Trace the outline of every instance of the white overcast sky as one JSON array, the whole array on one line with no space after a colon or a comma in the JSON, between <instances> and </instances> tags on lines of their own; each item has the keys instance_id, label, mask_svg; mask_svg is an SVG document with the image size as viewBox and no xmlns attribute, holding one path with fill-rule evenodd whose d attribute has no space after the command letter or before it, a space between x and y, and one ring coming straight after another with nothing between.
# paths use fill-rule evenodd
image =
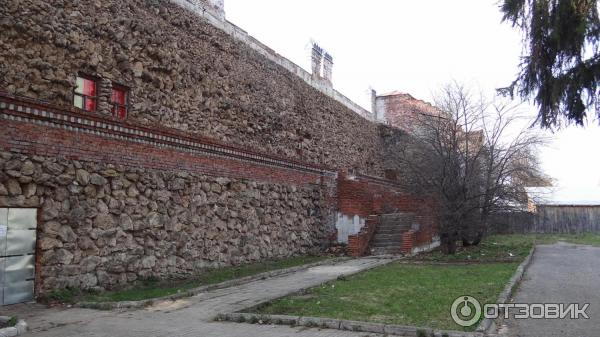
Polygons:
<instances>
[{"instance_id":1,"label":"white overcast sky","mask_svg":"<svg viewBox=\"0 0 600 337\"><path fill-rule=\"evenodd\" d=\"M310 40L316 41L332 55L334 60L333 87L370 111L369 87L373 87L379 94L395 90L409 93L417 98L430 101L435 90L452 79L480 88L491 97L495 88L508 85L515 77L521 49L521 33L506 24L500 23L501 17L496 0L418 0L373 0L369 1L347 0L224 0L227 19L282 55L305 69L310 69ZM545 172L557 180L571 201L596 199L600 201L600 130L597 121L590 121L586 129L572 127L550 134L553 140L547 149L542 150L541 157ZM534 108L525 105L524 110L535 116Z\"/></svg>"}]
</instances>

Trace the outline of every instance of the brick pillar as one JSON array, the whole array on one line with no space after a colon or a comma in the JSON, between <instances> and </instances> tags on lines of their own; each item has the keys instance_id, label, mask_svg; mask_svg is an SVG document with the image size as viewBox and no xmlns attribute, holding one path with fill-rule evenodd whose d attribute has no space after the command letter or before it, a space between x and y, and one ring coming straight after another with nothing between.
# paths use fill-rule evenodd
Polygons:
<instances>
[{"instance_id":1,"label":"brick pillar","mask_svg":"<svg viewBox=\"0 0 600 337\"><path fill-rule=\"evenodd\" d=\"M410 230L402 234L402 241L401 252L405 254L409 254L411 253L414 246L415 239L415 235L414 231Z\"/></svg>"},{"instance_id":2,"label":"brick pillar","mask_svg":"<svg viewBox=\"0 0 600 337\"><path fill-rule=\"evenodd\" d=\"M321 71L322 63L323 55L322 57L323 50L318 44L314 43L313 44L311 56L311 63L312 75L313 79L320 79L321 77Z\"/></svg>"},{"instance_id":3,"label":"brick pillar","mask_svg":"<svg viewBox=\"0 0 600 337\"><path fill-rule=\"evenodd\" d=\"M332 84L332 75L333 59L331 55L329 53L325 52L323 60L323 77L326 82L330 85Z\"/></svg>"},{"instance_id":4,"label":"brick pillar","mask_svg":"<svg viewBox=\"0 0 600 337\"><path fill-rule=\"evenodd\" d=\"M376 121L377 120L378 120L377 106L376 103L377 95L376 90L375 90L371 88L370 90L371 94L371 111Z\"/></svg>"}]
</instances>

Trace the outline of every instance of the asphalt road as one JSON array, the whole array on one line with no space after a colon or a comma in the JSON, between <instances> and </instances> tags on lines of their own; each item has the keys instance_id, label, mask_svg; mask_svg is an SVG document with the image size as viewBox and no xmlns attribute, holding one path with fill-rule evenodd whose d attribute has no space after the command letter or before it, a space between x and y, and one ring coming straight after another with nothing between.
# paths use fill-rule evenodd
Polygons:
<instances>
[{"instance_id":1,"label":"asphalt road","mask_svg":"<svg viewBox=\"0 0 600 337\"><path fill-rule=\"evenodd\" d=\"M590 319L509 319L503 332L512 337L600 337L600 247L577 245L560 242L553 245L540 245L535 252L532 263L527 270L523 280L514 297L514 303L579 303L582 308L584 303L590 303L586 312Z\"/></svg>"}]
</instances>

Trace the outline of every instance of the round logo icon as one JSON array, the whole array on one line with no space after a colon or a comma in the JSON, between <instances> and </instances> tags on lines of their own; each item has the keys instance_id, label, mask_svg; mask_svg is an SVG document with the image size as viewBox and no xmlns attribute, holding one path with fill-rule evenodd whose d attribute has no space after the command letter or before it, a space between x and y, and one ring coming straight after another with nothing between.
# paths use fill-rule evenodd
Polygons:
<instances>
[{"instance_id":1,"label":"round logo icon","mask_svg":"<svg viewBox=\"0 0 600 337\"><path fill-rule=\"evenodd\" d=\"M459 325L464 327L468 327L473 325L477 323L480 318L482 313L482 309L479 301L472 297L473 296L464 295L457 298L453 303L451 307L451 315L454 321Z\"/></svg>"}]
</instances>

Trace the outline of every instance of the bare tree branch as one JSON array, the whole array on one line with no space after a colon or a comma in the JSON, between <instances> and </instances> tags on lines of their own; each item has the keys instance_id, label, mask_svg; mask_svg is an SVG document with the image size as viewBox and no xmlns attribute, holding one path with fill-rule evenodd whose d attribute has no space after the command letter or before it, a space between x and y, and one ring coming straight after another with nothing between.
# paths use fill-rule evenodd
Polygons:
<instances>
[{"instance_id":1,"label":"bare tree branch","mask_svg":"<svg viewBox=\"0 0 600 337\"><path fill-rule=\"evenodd\" d=\"M503 210L520 207L526 202L525 187L534 184L545 183L547 180L540 171L536 155L538 147L544 145L546 141L536 130L519 126L523 119L518 113L518 106L501 101L489 102L481 95L475 95L463 85L455 82L442 88L434 101L439 114L417 115L412 122L415 127L412 136L402 148L400 157L401 165L409 178L406 182L414 189L436 195L439 203L439 219L442 243L446 251L452 253L455 249L455 243L460 238L466 243L477 243L486 231L488 215Z\"/></svg>"}]
</instances>

